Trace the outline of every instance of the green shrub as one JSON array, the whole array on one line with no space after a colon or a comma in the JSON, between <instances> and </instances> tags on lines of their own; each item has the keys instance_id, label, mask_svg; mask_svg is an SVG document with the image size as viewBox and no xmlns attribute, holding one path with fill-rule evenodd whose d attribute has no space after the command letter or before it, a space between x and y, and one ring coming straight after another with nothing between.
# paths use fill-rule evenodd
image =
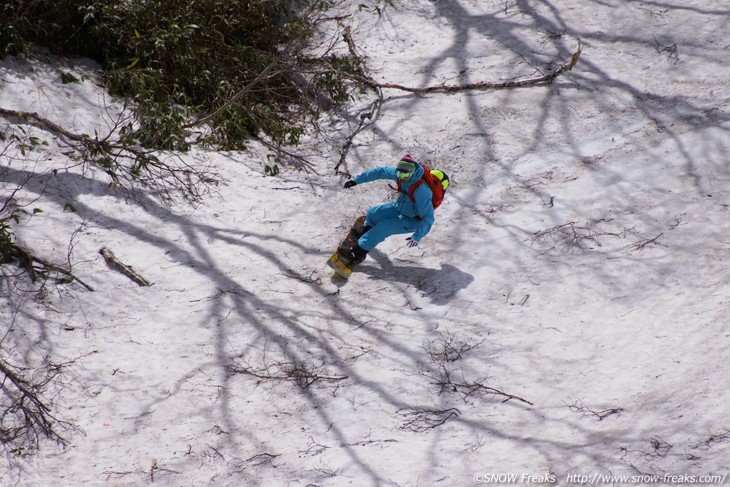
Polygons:
<instances>
[{"instance_id":1,"label":"green shrub","mask_svg":"<svg viewBox=\"0 0 730 487\"><path fill-rule=\"evenodd\" d=\"M212 122L213 135L207 140L227 149L241 148L250 135L265 134L280 144L296 144L302 132L302 124L316 112L316 103L303 87L297 73L306 71L310 87L316 87L319 95L339 104L349 98L347 83L330 68L356 73L360 67L357 58L329 56L319 59L304 54L305 42L313 33L312 21L296 14L314 2L323 10L328 3L320 0L305 2L289 0L37 0L32 2L12 0L0 8L0 54L31 53L34 46L44 46L60 54L89 56L104 66L104 79L111 93L131 99L136 107L137 123L125 131L126 135L151 148L186 150L188 146L182 124L221 106L273 63L275 68ZM281 47L290 43L297 47L284 58L281 54Z\"/></svg>"}]
</instances>

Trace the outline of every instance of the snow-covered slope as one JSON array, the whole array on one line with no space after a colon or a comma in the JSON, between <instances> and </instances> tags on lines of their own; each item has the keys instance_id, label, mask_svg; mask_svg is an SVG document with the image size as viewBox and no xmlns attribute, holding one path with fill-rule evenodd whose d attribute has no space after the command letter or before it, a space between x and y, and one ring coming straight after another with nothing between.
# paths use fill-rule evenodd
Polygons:
<instances>
[{"instance_id":1,"label":"snow-covered slope","mask_svg":"<svg viewBox=\"0 0 730 487\"><path fill-rule=\"evenodd\" d=\"M350 125L334 119L335 135L313 135L302 149L314 167L265 176L266 151L255 146L247 153L219 153L197 149L183 158L214 167L224 180L198 206L165 206L152 197L134 201L108 190L104 175L74 169L32 179L17 199L43 211L15 228L19 241L50 259L64 259L72 237L74 273L93 285L95 293L70 285L33 296L12 290L28 283L4 278L3 297L3 353L26 363L74 361L54 397L59 417L83 429L67 431L68 447L47 443L32 457L8 453L0 472L3 485L336 486L464 486L497 479L492 474L516 474L520 483L648 484L649 478L611 479L612 475L656 475L663 483L677 483L665 475L726 475L730 427L727 417L730 284L728 280L730 109L730 47L726 38L730 11L719 2L534 2L412 0L381 3L347 2L339 8L376 80L413 86L521 79L568 61L581 39L584 49L578 65L549 86L417 95L387 89L380 117L355 138L344 169L352 173L395 161L406 152L447 172L454 181L430 234L413 250L396 236L376 249L346 284L331 280L324 263L356 215L392 196L385 182L345 189L333 170ZM0 108L33 111L77 132L107 131L123 107L94 84L94 68L81 61L49 59L49 63L5 59L0 66ZM2 162L16 180L29 170L44 173L69 163L54 135L32 128L48 144ZM106 265L98 250L105 246L155 285L142 288ZM60 71L75 73L82 83L60 84ZM17 125L2 121L3 130L19 130Z\"/></svg>"}]
</instances>

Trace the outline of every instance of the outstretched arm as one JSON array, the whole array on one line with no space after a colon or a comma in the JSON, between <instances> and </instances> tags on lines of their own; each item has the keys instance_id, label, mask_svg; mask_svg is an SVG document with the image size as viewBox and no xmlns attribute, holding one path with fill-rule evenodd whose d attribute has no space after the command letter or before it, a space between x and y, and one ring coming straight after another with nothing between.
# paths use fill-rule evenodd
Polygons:
<instances>
[{"instance_id":1,"label":"outstretched arm","mask_svg":"<svg viewBox=\"0 0 730 487\"><path fill-rule=\"evenodd\" d=\"M396 173L396 168L387 166L382 166L368 170L357 176L352 180L357 184L361 184L367 182L384 179L393 180L397 180Z\"/></svg>"}]
</instances>

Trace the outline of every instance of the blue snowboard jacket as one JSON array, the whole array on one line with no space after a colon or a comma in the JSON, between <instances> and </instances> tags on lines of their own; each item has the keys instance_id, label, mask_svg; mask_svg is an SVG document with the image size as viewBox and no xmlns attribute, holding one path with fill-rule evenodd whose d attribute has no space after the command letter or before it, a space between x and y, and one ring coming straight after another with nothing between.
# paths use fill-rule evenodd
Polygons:
<instances>
[{"instance_id":1,"label":"blue snowboard jacket","mask_svg":"<svg viewBox=\"0 0 730 487\"><path fill-rule=\"evenodd\" d=\"M412 237L415 241L420 241L430 230L435 220L432 199L432 192L427 184L419 184L414 193L415 204L407 194L410 187L421 179L424 173L424 168L416 162L416 169L412 178L407 182L401 184L401 192L395 203L399 219L420 217L422 219L417 221L417 228ZM354 181L358 184L384 179L398 182L395 167L384 166L369 170L355 177Z\"/></svg>"}]
</instances>

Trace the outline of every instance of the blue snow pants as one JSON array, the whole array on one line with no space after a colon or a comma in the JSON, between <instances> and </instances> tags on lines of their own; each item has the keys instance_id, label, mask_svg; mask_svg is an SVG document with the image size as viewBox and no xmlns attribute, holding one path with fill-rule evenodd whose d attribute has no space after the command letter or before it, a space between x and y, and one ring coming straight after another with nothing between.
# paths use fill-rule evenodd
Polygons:
<instances>
[{"instance_id":1,"label":"blue snow pants","mask_svg":"<svg viewBox=\"0 0 730 487\"><path fill-rule=\"evenodd\" d=\"M365 222L366 226L373 227L358 240L358 245L364 250L369 251L386 239L389 236L397 234L414 233L418 227L419 222L413 218L400 215L397 210L397 202L391 202L372 207L368 210Z\"/></svg>"}]
</instances>

